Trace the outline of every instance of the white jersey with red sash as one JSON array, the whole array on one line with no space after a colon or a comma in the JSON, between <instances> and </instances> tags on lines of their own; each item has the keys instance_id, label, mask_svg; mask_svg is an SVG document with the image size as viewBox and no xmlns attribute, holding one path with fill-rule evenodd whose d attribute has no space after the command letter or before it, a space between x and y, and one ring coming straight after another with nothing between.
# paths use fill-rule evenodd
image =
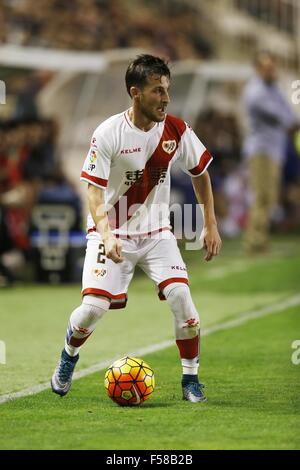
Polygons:
<instances>
[{"instance_id":1,"label":"white jersey with red sash","mask_svg":"<svg viewBox=\"0 0 300 470\"><path fill-rule=\"evenodd\" d=\"M149 235L170 227L169 212L170 182L170 168L177 161L184 172L193 177L202 174L212 161L212 157L190 127L183 120L167 114L164 121L156 124L149 131L145 132L134 126L129 117L128 111L111 117L98 126L93 135L90 148L81 173L81 179L105 190L105 201L111 228L116 235L132 236ZM87 231L91 232L95 230L93 219L89 213L87 224Z\"/></svg>"}]
</instances>

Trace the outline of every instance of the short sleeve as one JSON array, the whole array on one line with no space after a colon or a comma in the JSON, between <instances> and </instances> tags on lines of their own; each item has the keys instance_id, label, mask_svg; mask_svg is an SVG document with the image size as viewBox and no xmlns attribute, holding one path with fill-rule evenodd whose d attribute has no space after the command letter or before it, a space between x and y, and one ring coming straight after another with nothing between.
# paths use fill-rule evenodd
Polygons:
<instances>
[{"instance_id":1,"label":"short sleeve","mask_svg":"<svg viewBox=\"0 0 300 470\"><path fill-rule=\"evenodd\" d=\"M183 171L191 176L199 176L207 169L213 158L209 152L193 131L190 126L187 125L186 130L183 135L181 141L179 149L180 155L178 161L180 166Z\"/></svg>"},{"instance_id":2,"label":"short sleeve","mask_svg":"<svg viewBox=\"0 0 300 470\"><path fill-rule=\"evenodd\" d=\"M80 179L103 189L107 187L109 175L110 174L111 158L112 153L110 147L108 140L103 133L96 130L92 137L90 148L84 163L81 173Z\"/></svg>"}]
</instances>

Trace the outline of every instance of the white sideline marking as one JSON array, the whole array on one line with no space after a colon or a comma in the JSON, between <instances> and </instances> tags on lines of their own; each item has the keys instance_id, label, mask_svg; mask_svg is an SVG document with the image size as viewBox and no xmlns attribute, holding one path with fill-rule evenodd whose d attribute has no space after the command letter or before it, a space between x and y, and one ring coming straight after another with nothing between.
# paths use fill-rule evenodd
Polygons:
<instances>
[{"instance_id":1,"label":"white sideline marking","mask_svg":"<svg viewBox=\"0 0 300 470\"><path fill-rule=\"evenodd\" d=\"M260 308L260 309L242 313L238 317L233 319L202 330L201 336L206 336L214 333L218 331L234 328L246 323L254 319L277 313L289 307L300 305L300 294L295 295L275 304ZM38 385L13 393L11 393L0 396L0 404L20 398L36 394L50 388L50 380L49 382ZM111 359L106 359L90 367L74 373L73 380L77 380L106 368L120 357L115 357ZM174 340L167 340L160 343L154 344L127 354L132 355L137 357L162 350L174 345Z\"/></svg>"}]
</instances>

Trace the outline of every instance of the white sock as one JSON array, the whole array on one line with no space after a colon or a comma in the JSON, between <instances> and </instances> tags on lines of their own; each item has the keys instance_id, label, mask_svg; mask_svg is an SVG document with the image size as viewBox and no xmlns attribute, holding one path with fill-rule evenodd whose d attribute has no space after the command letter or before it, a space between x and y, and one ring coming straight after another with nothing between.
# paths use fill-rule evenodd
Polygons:
<instances>
[{"instance_id":1,"label":"white sock","mask_svg":"<svg viewBox=\"0 0 300 470\"><path fill-rule=\"evenodd\" d=\"M184 375L198 375L199 366L199 362L198 357L196 357L192 359L186 359L182 358L181 361L182 367L182 371Z\"/></svg>"},{"instance_id":2,"label":"white sock","mask_svg":"<svg viewBox=\"0 0 300 470\"><path fill-rule=\"evenodd\" d=\"M72 357L77 355L80 348L88 338L94 330L98 321L105 313L109 309L110 303L108 299L86 295L83 299L82 304L73 311L70 317L65 343L65 350Z\"/></svg>"}]
</instances>

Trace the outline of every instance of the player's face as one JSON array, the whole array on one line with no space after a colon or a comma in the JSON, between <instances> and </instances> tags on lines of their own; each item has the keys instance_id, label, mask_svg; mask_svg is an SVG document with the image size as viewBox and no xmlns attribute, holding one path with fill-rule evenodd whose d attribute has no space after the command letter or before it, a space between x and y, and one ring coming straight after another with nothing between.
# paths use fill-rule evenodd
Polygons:
<instances>
[{"instance_id":1,"label":"player's face","mask_svg":"<svg viewBox=\"0 0 300 470\"><path fill-rule=\"evenodd\" d=\"M276 62L271 58L267 57L261 60L259 65L258 67L258 71L261 76L265 82L269 83L273 83L277 78Z\"/></svg>"},{"instance_id":2,"label":"player's face","mask_svg":"<svg viewBox=\"0 0 300 470\"><path fill-rule=\"evenodd\" d=\"M138 100L138 104L140 112L148 119L155 122L160 122L164 120L167 106L169 104L170 100L168 92L170 82L166 76L152 75L147 78L147 83L140 91Z\"/></svg>"}]
</instances>

